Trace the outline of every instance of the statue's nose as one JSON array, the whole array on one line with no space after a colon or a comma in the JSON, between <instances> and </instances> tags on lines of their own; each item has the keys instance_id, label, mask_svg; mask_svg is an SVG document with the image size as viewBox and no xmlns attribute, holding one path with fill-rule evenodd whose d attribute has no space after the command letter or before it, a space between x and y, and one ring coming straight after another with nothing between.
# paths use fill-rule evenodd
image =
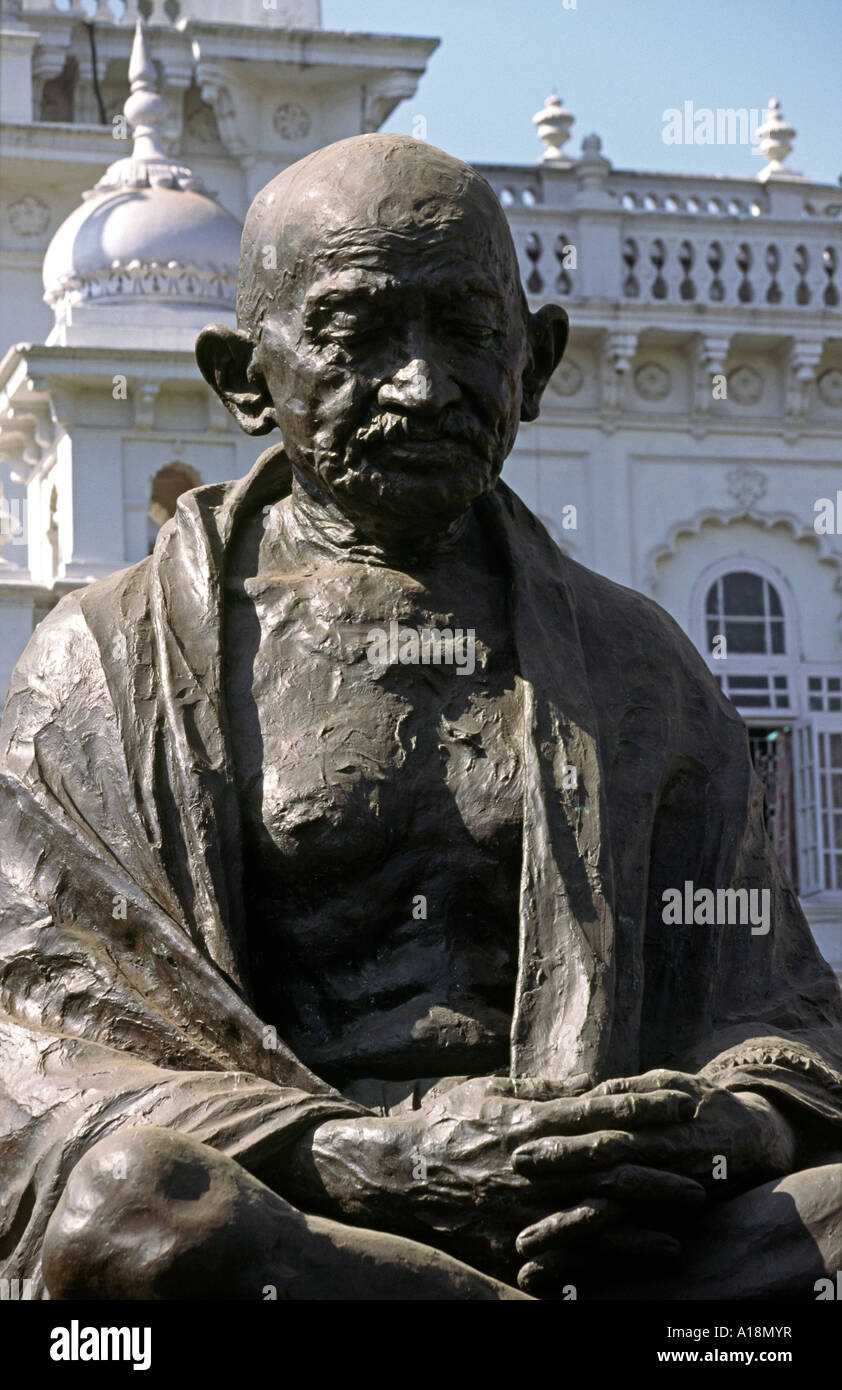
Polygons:
<instances>
[{"instance_id":1,"label":"statue's nose","mask_svg":"<svg viewBox=\"0 0 842 1390\"><path fill-rule=\"evenodd\" d=\"M438 411L459 398L459 389L447 371L423 358L417 357L395 372L389 381L383 383L378 392L378 404L385 406L397 406L405 408Z\"/></svg>"}]
</instances>

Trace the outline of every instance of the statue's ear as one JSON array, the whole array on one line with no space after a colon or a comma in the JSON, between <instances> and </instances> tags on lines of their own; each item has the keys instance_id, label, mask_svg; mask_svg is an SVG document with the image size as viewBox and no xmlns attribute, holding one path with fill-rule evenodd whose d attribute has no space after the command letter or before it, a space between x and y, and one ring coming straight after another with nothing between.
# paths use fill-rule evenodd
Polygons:
<instances>
[{"instance_id":1,"label":"statue's ear","mask_svg":"<svg viewBox=\"0 0 842 1390\"><path fill-rule=\"evenodd\" d=\"M214 323L201 331L195 344L195 356L203 376L244 431L253 435L265 434L277 426L277 419L264 377L253 362L254 344L245 332Z\"/></svg>"},{"instance_id":2,"label":"statue's ear","mask_svg":"<svg viewBox=\"0 0 842 1390\"><path fill-rule=\"evenodd\" d=\"M549 379L561 360L565 349L569 328L568 316L562 307L554 304L543 305L535 314L528 313L527 328L530 354L523 376L523 389L520 420L529 421L537 419L542 395Z\"/></svg>"}]
</instances>

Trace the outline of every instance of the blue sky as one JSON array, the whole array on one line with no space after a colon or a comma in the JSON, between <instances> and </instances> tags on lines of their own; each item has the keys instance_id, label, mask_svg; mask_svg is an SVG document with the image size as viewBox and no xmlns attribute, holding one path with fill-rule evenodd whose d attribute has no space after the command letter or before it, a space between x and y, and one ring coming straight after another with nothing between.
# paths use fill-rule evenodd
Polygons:
<instances>
[{"instance_id":1,"label":"blue sky","mask_svg":"<svg viewBox=\"0 0 842 1390\"><path fill-rule=\"evenodd\" d=\"M754 175L763 162L747 145L668 145L662 141L664 111L692 101L695 107L761 109L775 96L798 133L788 165L812 178L836 184L842 171L842 0L576 0L576 9L565 9L563 0L530 0L526 3L477 0L322 0L324 28L437 36L443 39L414 98L398 107L384 128L412 134L412 115L426 116L428 140L469 161L532 163L542 149L530 120L554 86L577 118L566 151L578 154L582 137L594 131L603 138L603 153L619 168Z\"/></svg>"}]
</instances>

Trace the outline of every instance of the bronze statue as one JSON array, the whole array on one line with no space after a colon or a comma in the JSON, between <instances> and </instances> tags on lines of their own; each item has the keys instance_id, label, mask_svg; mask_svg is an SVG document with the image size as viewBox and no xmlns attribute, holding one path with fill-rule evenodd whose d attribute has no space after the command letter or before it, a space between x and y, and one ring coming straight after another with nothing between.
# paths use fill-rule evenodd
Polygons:
<instances>
[{"instance_id":1,"label":"bronze statue","mask_svg":"<svg viewBox=\"0 0 842 1390\"><path fill-rule=\"evenodd\" d=\"M842 1013L839 989L770 850L743 725L685 636L657 605L570 562L499 476L521 419L531 420L566 344L567 316L555 305L528 313L507 222L489 186L466 165L412 139L368 134L318 151L280 174L255 200L244 228L237 332L213 325L197 341L198 366L246 432L282 431L245 480L186 493L148 560L65 598L36 631L16 671L2 724L2 1162L0 1169L1 1271L57 1298L553 1298L813 1296L813 1281L840 1268ZM770 928L667 920L664 897L689 882L702 890L767 892Z\"/></svg>"}]
</instances>

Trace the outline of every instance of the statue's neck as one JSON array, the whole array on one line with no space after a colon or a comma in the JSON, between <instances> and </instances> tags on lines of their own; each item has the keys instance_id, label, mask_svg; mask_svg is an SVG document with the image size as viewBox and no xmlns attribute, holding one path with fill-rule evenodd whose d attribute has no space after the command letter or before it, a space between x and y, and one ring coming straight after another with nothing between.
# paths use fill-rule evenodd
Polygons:
<instances>
[{"instance_id":1,"label":"statue's neck","mask_svg":"<svg viewBox=\"0 0 842 1390\"><path fill-rule=\"evenodd\" d=\"M426 569L451 560L463 536L470 513L470 509L442 532L419 536L415 534L373 534L345 515L333 501L303 485L295 470L293 471L290 505L285 511L284 528L286 542L303 562L342 560L405 570L421 565Z\"/></svg>"}]
</instances>

